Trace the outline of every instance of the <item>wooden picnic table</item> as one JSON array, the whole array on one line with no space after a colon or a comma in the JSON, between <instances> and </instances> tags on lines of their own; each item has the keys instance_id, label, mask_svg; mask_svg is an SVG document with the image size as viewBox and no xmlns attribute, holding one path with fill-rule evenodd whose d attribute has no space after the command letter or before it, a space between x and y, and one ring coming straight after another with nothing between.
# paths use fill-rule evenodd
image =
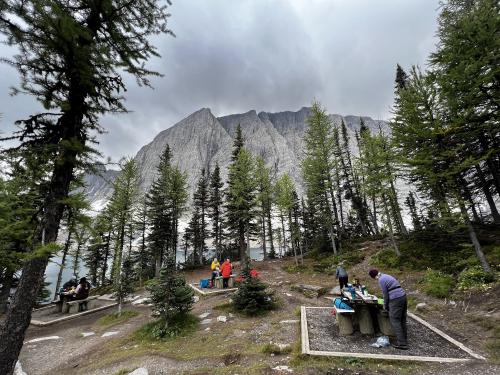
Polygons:
<instances>
[{"instance_id":1,"label":"wooden picnic table","mask_svg":"<svg viewBox=\"0 0 500 375\"><path fill-rule=\"evenodd\" d=\"M356 298L353 298L351 291L349 289L343 288L341 291L342 296L346 298L351 302L358 303L377 304L378 302L378 297L370 294L364 295L361 291L357 290L355 291L356 295Z\"/></svg>"}]
</instances>

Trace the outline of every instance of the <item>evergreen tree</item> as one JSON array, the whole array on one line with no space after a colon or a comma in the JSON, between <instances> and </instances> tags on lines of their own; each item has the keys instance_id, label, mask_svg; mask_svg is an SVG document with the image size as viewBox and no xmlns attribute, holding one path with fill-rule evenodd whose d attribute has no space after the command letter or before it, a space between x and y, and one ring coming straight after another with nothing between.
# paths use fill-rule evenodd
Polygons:
<instances>
[{"instance_id":1,"label":"evergreen tree","mask_svg":"<svg viewBox=\"0 0 500 375\"><path fill-rule=\"evenodd\" d=\"M137 167L133 158L123 161L120 173L113 184L113 193L110 200L110 212L113 218L113 224L116 236L115 238L113 262L111 274L113 284L119 284L120 279L122 263L124 256L123 252L125 245L126 233L129 226L133 221L139 195L139 181Z\"/></svg>"},{"instance_id":2,"label":"evergreen tree","mask_svg":"<svg viewBox=\"0 0 500 375\"><path fill-rule=\"evenodd\" d=\"M336 206L336 196L334 192L334 188L332 172L334 153L334 149L333 126L325 110L320 107L320 104L315 102L312 107L312 112L310 116L307 120L309 126L304 137L305 149L305 156L302 163L302 173L306 190L308 204L316 215L315 222L319 228L323 227L329 234L334 254L338 254L337 241L337 237L339 230L339 223L338 212Z\"/></svg>"},{"instance_id":3,"label":"evergreen tree","mask_svg":"<svg viewBox=\"0 0 500 375\"><path fill-rule=\"evenodd\" d=\"M186 283L185 278L175 271L175 262L170 256L165 262L167 267L161 269L160 277L154 279L152 283L147 286L147 290L152 294L150 298L153 305L153 314L157 316L162 320L163 324L156 336L160 338L168 334L171 322L178 316L187 313L192 309L193 301L193 291Z\"/></svg>"},{"instance_id":4,"label":"evergreen tree","mask_svg":"<svg viewBox=\"0 0 500 375\"><path fill-rule=\"evenodd\" d=\"M229 237L238 244L239 252L239 257L243 264L247 264L248 258L247 251L250 234L253 230L252 225L252 221L255 216L255 190L254 167L254 161L250 154L242 145L241 129L238 125L236 141L234 142L233 155L233 161L229 168L226 197L226 213L228 232Z\"/></svg>"},{"instance_id":5,"label":"evergreen tree","mask_svg":"<svg viewBox=\"0 0 500 375\"><path fill-rule=\"evenodd\" d=\"M122 310L122 306L124 302L129 295L133 293L134 289L133 282L133 274L134 276L133 267L133 261L128 257L123 261L122 266L120 271L119 282L114 285L114 291L117 298L118 304L118 316L121 316Z\"/></svg>"},{"instance_id":6,"label":"evergreen tree","mask_svg":"<svg viewBox=\"0 0 500 375\"><path fill-rule=\"evenodd\" d=\"M291 177L287 174L283 174L277 181L275 185L275 202L280 214L280 218L282 226L283 240L285 251L286 254L287 250L287 237L285 233L285 218L288 220L289 238L296 265L298 265L296 242L294 239L294 229L292 215L294 204L294 196L295 188Z\"/></svg>"},{"instance_id":7,"label":"evergreen tree","mask_svg":"<svg viewBox=\"0 0 500 375\"><path fill-rule=\"evenodd\" d=\"M98 116L108 112L125 111L122 93L126 88L122 74L126 72L132 75L140 84L149 85L148 76L159 74L147 69L145 64L150 57L159 55L149 37L161 33L171 33L165 25L169 16L166 5L156 0L151 0L104 2L100 1L24 0L5 0L0 7L0 33L5 34L7 44L20 49L8 63L18 70L21 80L21 89L16 91L31 95L44 106L44 112L33 115L19 123L20 131L15 136L20 142L17 148L23 152L24 158L52 155L39 167L50 169L43 194L42 209L38 211L37 225L31 238L30 250L37 253L23 263L23 270L20 282L0 331L0 373L8 375L12 374L31 316L31 311L39 291L43 275L50 255L47 250L55 247L60 221L65 208L64 200L69 194L76 169L84 164L91 151L87 143L93 139L93 132L100 129Z\"/></svg>"},{"instance_id":8,"label":"evergreen tree","mask_svg":"<svg viewBox=\"0 0 500 375\"><path fill-rule=\"evenodd\" d=\"M207 227L207 220L209 201L209 176L203 168L201 171L201 175L198 181L197 187L193 195L193 201L194 209L197 213L198 225L197 229L199 232L199 240L196 245L198 246L197 251L198 256L197 263L201 265L204 263L204 255L206 251Z\"/></svg>"},{"instance_id":9,"label":"evergreen tree","mask_svg":"<svg viewBox=\"0 0 500 375\"><path fill-rule=\"evenodd\" d=\"M146 237L147 239L148 221L148 210L146 197L141 198L134 222L139 235L139 244L137 250L131 254L132 261L135 267L139 282L139 287L143 287L144 280L154 276L154 260L150 255L150 251L148 253Z\"/></svg>"},{"instance_id":10,"label":"evergreen tree","mask_svg":"<svg viewBox=\"0 0 500 375\"><path fill-rule=\"evenodd\" d=\"M211 235L214 240L215 251L217 259L221 259L223 231L223 184L220 173L220 167L217 163L210 177L210 178L208 209L209 208L208 214L212 224L212 228Z\"/></svg>"},{"instance_id":11,"label":"evergreen tree","mask_svg":"<svg viewBox=\"0 0 500 375\"><path fill-rule=\"evenodd\" d=\"M238 285L238 289L232 298L234 306L237 310L241 311L248 315L253 316L266 311L272 310L277 307L273 291L269 291L267 285L262 282L258 277L251 277L249 265L248 263L242 271L242 275L245 279Z\"/></svg>"},{"instance_id":12,"label":"evergreen tree","mask_svg":"<svg viewBox=\"0 0 500 375\"><path fill-rule=\"evenodd\" d=\"M422 223L419 215L417 210L415 198L413 192L410 191L405 201L405 203L407 206L409 210L412 221L413 227L415 231L419 231L422 230Z\"/></svg>"},{"instance_id":13,"label":"evergreen tree","mask_svg":"<svg viewBox=\"0 0 500 375\"><path fill-rule=\"evenodd\" d=\"M445 107L449 129L460 151L456 156L467 162L462 165L465 170L476 164L486 176L484 194L489 195L495 191L500 197L500 125L498 113L500 107L498 99L500 95L498 53L493 52L499 50L498 31L500 27L500 4L493 0L451 0L444 2L438 21L438 39L437 50L431 54L430 63L433 78L439 86L439 95Z\"/></svg>"},{"instance_id":14,"label":"evergreen tree","mask_svg":"<svg viewBox=\"0 0 500 375\"><path fill-rule=\"evenodd\" d=\"M104 261L107 248L109 252L109 240L110 226L102 213L100 213L96 217L90 233L89 245L83 257L85 265L88 270L88 274L90 278L90 283L95 286L104 285L106 280L102 277L102 273L104 266Z\"/></svg>"},{"instance_id":15,"label":"evergreen tree","mask_svg":"<svg viewBox=\"0 0 500 375\"><path fill-rule=\"evenodd\" d=\"M147 195L147 204L149 208L148 220L151 230L148 237L149 247L151 255L155 260L154 276L158 276L161 268L166 258L171 257L175 258L178 240L178 222L180 217L186 209L187 195L187 178L185 174L180 171L178 167L173 166L171 162L172 158L172 154L168 144L160 158L160 162L157 169L158 173L157 179L153 183Z\"/></svg>"},{"instance_id":16,"label":"evergreen tree","mask_svg":"<svg viewBox=\"0 0 500 375\"><path fill-rule=\"evenodd\" d=\"M257 201L259 208L258 212L259 218L259 224L261 236L261 240L264 259L268 258L266 238L269 237L269 245L270 249L269 253L274 257L275 253L273 241L271 217L272 213L272 190L271 173L270 169L265 166L265 163L262 157L256 157L255 175L257 190Z\"/></svg>"}]
</instances>

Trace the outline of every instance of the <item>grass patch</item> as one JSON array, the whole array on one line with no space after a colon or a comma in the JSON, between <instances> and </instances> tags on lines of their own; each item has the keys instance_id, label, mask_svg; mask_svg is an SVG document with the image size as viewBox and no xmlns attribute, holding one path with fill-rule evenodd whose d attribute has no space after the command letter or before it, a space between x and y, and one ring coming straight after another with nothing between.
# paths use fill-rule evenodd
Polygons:
<instances>
[{"instance_id":1,"label":"grass patch","mask_svg":"<svg viewBox=\"0 0 500 375\"><path fill-rule=\"evenodd\" d=\"M423 291L427 294L439 298L444 298L450 295L455 284L453 277L445 274L439 271L428 269L425 274L424 278L422 282L423 286Z\"/></svg>"},{"instance_id":2,"label":"grass patch","mask_svg":"<svg viewBox=\"0 0 500 375\"><path fill-rule=\"evenodd\" d=\"M97 320L96 324L99 326L103 327L107 327L121 323L128 320L129 319L138 315L139 315L139 313L135 311L127 310L123 310L120 316L118 313L114 313L106 315Z\"/></svg>"},{"instance_id":3,"label":"grass patch","mask_svg":"<svg viewBox=\"0 0 500 375\"><path fill-rule=\"evenodd\" d=\"M178 314L169 322L163 319L159 319L146 324L137 331L136 330L135 337L141 341L148 341L152 342L160 340L166 340L181 336L185 336L190 334L198 328L199 321L198 317L188 313L184 314Z\"/></svg>"},{"instance_id":4,"label":"grass patch","mask_svg":"<svg viewBox=\"0 0 500 375\"><path fill-rule=\"evenodd\" d=\"M486 348L490 354L490 361L495 364L500 365L500 327L498 324L493 330L493 335L491 339L489 339L486 345Z\"/></svg>"},{"instance_id":5,"label":"grass patch","mask_svg":"<svg viewBox=\"0 0 500 375\"><path fill-rule=\"evenodd\" d=\"M279 355L288 354L292 352L292 346L288 345L281 346L274 343L266 343L262 348L262 353L266 354L270 354Z\"/></svg>"}]
</instances>

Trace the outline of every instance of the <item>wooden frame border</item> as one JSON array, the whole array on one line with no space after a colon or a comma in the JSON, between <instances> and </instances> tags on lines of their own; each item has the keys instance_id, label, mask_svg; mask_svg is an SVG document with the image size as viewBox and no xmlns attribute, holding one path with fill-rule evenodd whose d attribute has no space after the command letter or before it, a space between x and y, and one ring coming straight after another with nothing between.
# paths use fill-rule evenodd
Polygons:
<instances>
[{"instance_id":1,"label":"wooden frame border","mask_svg":"<svg viewBox=\"0 0 500 375\"><path fill-rule=\"evenodd\" d=\"M429 362L452 363L462 363L472 361L468 358L457 358L437 357L417 356L401 355L379 354L363 353L341 352L334 352L310 350L307 320L307 309L331 309L331 307L319 307L315 306L311 307L301 306L301 328L302 354L321 356L346 357L353 357L374 359L393 360ZM485 360L485 358L475 353L464 345L428 323L412 313L408 312L408 316L430 329L434 332L461 349L473 357L477 359Z\"/></svg>"},{"instance_id":2,"label":"wooden frame border","mask_svg":"<svg viewBox=\"0 0 500 375\"><path fill-rule=\"evenodd\" d=\"M212 295L221 294L233 291L235 291L239 288L233 288L219 289L215 290L207 291L206 292L199 288L194 284L189 283L188 285L196 292L203 296Z\"/></svg>"},{"instance_id":3,"label":"wooden frame border","mask_svg":"<svg viewBox=\"0 0 500 375\"><path fill-rule=\"evenodd\" d=\"M88 310L78 313L63 317L49 321L44 321L32 319L30 323L31 324L35 326L43 327L47 326L61 322L71 320L78 317L89 314L99 311L107 309L118 305L118 303L114 303L106 305L94 309Z\"/></svg>"}]
</instances>

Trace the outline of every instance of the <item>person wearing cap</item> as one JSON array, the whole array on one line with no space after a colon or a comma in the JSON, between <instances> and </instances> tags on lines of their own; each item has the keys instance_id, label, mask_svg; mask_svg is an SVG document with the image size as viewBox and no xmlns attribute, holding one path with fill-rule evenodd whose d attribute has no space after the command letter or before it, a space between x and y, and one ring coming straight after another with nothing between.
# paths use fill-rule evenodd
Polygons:
<instances>
[{"instance_id":1,"label":"person wearing cap","mask_svg":"<svg viewBox=\"0 0 500 375\"><path fill-rule=\"evenodd\" d=\"M389 313L389 317L391 325L397 337L397 343L392 345L395 349L408 350L407 333L407 298L404 290L396 279L389 275L381 273L376 269L371 269L369 272L370 277L377 279L383 294L384 303L384 307Z\"/></svg>"}]
</instances>

